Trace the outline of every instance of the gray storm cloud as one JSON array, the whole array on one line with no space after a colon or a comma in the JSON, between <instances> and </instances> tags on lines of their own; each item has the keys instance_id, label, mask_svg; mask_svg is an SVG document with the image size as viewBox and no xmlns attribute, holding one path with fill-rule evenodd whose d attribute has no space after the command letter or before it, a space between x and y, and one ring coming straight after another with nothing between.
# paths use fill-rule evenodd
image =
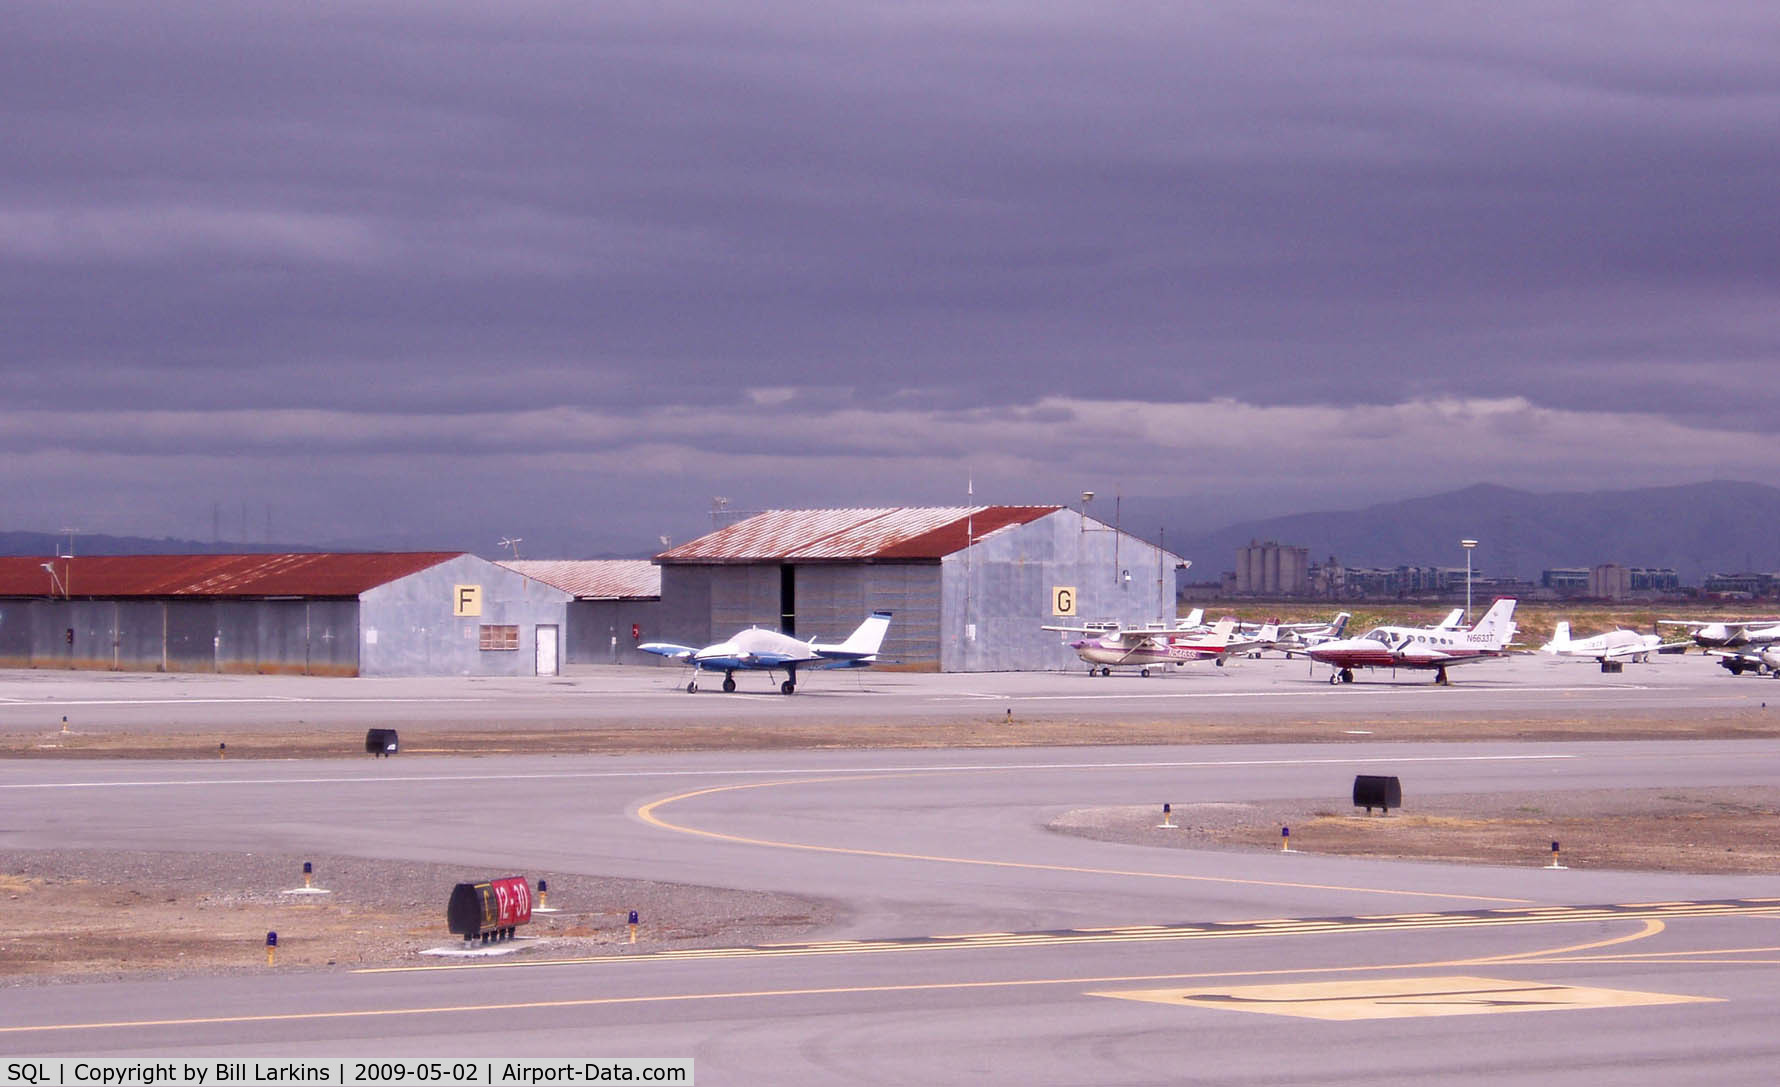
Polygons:
<instances>
[{"instance_id":1,"label":"gray storm cloud","mask_svg":"<svg viewBox=\"0 0 1780 1087\"><path fill-rule=\"evenodd\" d=\"M117 530L170 531L223 496L257 495L293 471L316 489L292 530L343 536L391 521L419 535L444 526L435 500L405 505L401 481L453 475L547 518L564 486L599 500L614 540L744 487L762 504L822 503L875 487L873 502L950 500L965 459L1008 498L1043 501L1116 476L1156 494L1228 488L1185 467L1242 471L1249 506L1270 512L1314 494L1320 507L1477 481L1553 486L1545 443L1602 487L1760 473L1776 452L1776 268L1780 19L1769 6L1319 5L931 5L213 4L91 2L16 5L1 45L0 307L10 466L0 471L10 521L70 519L88 507ZM1340 478L1319 479L1305 452L1347 450ZM1379 483L1413 453L1440 472ZM344 497L366 478L388 491L375 502Z\"/></svg>"}]
</instances>

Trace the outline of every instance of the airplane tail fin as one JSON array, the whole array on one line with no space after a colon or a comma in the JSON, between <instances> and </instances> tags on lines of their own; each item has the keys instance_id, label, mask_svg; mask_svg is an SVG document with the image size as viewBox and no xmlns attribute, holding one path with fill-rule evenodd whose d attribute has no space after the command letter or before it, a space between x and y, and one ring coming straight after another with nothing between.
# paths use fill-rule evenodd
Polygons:
<instances>
[{"instance_id":1,"label":"airplane tail fin","mask_svg":"<svg viewBox=\"0 0 1780 1087\"><path fill-rule=\"evenodd\" d=\"M1462 625L1464 618L1464 609L1460 608L1454 608L1442 621L1439 626L1445 628L1458 628Z\"/></svg>"},{"instance_id":2,"label":"airplane tail fin","mask_svg":"<svg viewBox=\"0 0 1780 1087\"><path fill-rule=\"evenodd\" d=\"M1194 608L1188 614L1183 621L1183 626L1190 628L1199 626L1203 623L1204 615L1204 608Z\"/></svg>"},{"instance_id":3,"label":"airplane tail fin","mask_svg":"<svg viewBox=\"0 0 1780 1087\"><path fill-rule=\"evenodd\" d=\"M1228 616L1219 620L1213 628L1212 633L1214 637L1228 639L1236 628L1236 619Z\"/></svg>"},{"instance_id":4,"label":"airplane tail fin","mask_svg":"<svg viewBox=\"0 0 1780 1087\"><path fill-rule=\"evenodd\" d=\"M1512 618L1517 601L1511 598L1503 598L1496 601L1470 632L1473 639L1485 641L1493 649L1504 649L1512 638L1516 628Z\"/></svg>"},{"instance_id":5,"label":"airplane tail fin","mask_svg":"<svg viewBox=\"0 0 1780 1087\"><path fill-rule=\"evenodd\" d=\"M1339 639L1343 637L1347 625L1351 617L1350 613L1340 611L1330 625L1329 632L1333 639Z\"/></svg>"},{"instance_id":6,"label":"airplane tail fin","mask_svg":"<svg viewBox=\"0 0 1780 1087\"><path fill-rule=\"evenodd\" d=\"M840 645L819 647L824 656L859 658L875 656L880 649L888 629L892 615L890 611L876 611L869 617Z\"/></svg>"},{"instance_id":7,"label":"airplane tail fin","mask_svg":"<svg viewBox=\"0 0 1780 1087\"><path fill-rule=\"evenodd\" d=\"M1566 621L1560 621L1556 626L1552 640L1553 644L1559 647L1567 647L1571 641L1571 635L1570 624Z\"/></svg>"}]
</instances>

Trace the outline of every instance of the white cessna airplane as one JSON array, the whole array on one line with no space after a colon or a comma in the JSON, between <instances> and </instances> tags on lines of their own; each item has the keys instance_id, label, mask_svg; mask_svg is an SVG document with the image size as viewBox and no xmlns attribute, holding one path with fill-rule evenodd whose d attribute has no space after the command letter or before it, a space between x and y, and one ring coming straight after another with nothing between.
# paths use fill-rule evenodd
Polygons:
<instances>
[{"instance_id":1,"label":"white cessna airplane","mask_svg":"<svg viewBox=\"0 0 1780 1087\"><path fill-rule=\"evenodd\" d=\"M1419 628L1379 626L1360 638L1336 640L1309 648L1305 653L1313 660L1333 666L1330 683L1352 683L1355 667L1434 670L1436 684L1447 684L1446 667L1504 656L1516 629L1512 616L1517 601L1507 598L1497 600L1479 622L1468 631L1441 626Z\"/></svg>"},{"instance_id":2,"label":"white cessna airplane","mask_svg":"<svg viewBox=\"0 0 1780 1087\"><path fill-rule=\"evenodd\" d=\"M1646 635L1624 629L1616 629L1582 639L1572 639L1569 622L1563 621L1557 624L1552 639L1540 647L1540 651L1551 655L1592 658L1600 663L1604 672L1612 670L1611 665L1626 661L1647 662L1651 654L1664 646L1663 638L1654 634Z\"/></svg>"},{"instance_id":3,"label":"white cessna airplane","mask_svg":"<svg viewBox=\"0 0 1780 1087\"><path fill-rule=\"evenodd\" d=\"M798 668L823 669L867 667L875 663L892 616L890 611L875 611L843 642L832 646L812 640L807 642L781 632L757 627L745 629L727 640L701 649L670 643L650 642L636 647L643 651L686 662L696 670L725 672L722 689L726 693L736 691L735 672L744 670L783 671L788 676L780 685L781 694L795 694ZM687 693L697 693L696 673L686 686Z\"/></svg>"},{"instance_id":4,"label":"white cessna airplane","mask_svg":"<svg viewBox=\"0 0 1780 1087\"><path fill-rule=\"evenodd\" d=\"M1728 621L1658 620L1660 625L1687 626L1694 643L1707 649L1769 644L1780 642L1780 620L1770 617Z\"/></svg>"}]
</instances>

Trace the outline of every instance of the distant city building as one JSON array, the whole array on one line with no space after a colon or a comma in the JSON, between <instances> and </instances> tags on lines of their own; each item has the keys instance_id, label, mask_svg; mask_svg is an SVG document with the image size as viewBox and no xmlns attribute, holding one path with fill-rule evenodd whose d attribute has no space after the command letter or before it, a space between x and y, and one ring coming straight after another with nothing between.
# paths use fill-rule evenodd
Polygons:
<instances>
[{"instance_id":1,"label":"distant city building","mask_svg":"<svg viewBox=\"0 0 1780 1087\"><path fill-rule=\"evenodd\" d=\"M1704 590L1710 594L1747 596L1752 598L1772 595L1780 581L1780 574L1747 572L1736 574L1712 574L1705 579Z\"/></svg>"},{"instance_id":2,"label":"distant city building","mask_svg":"<svg viewBox=\"0 0 1780 1087\"><path fill-rule=\"evenodd\" d=\"M1586 595L1589 590L1590 568L1552 568L1542 572L1540 582L1541 587L1552 590L1560 595Z\"/></svg>"},{"instance_id":3,"label":"distant city building","mask_svg":"<svg viewBox=\"0 0 1780 1087\"><path fill-rule=\"evenodd\" d=\"M1608 600L1628 599L1636 596L1680 592L1681 585L1678 573L1672 568L1624 567L1616 563L1605 563L1587 568L1556 568L1543 571L1539 585L1560 597L1590 598Z\"/></svg>"},{"instance_id":4,"label":"distant city building","mask_svg":"<svg viewBox=\"0 0 1780 1087\"><path fill-rule=\"evenodd\" d=\"M1234 591L1240 595L1291 596L1305 595L1310 589L1308 548L1282 545L1275 541L1251 541L1250 545L1237 549Z\"/></svg>"},{"instance_id":5,"label":"distant city building","mask_svg":"<svg viewBox=\"0 0 1780 1087\"><path fill-rule=\"evenodd\" d=\"M1630 569L1609 562L1591 568L1588 581L1587 595L1592 598L1613 601L1621 600L1630 595L1631 589Z\"/></svg>"},{"instance_id":6,"label":"distant city building","mask_svg":"<svg viewBox=\"0 0 1780 1087\"><path fill-rule=\"evenodd\" d=\"M1673 568L1659 568L1633 567L1629 569L1631 591L1636 592L1678 592L1681 587L1679 575Z\"/></svg>"}]
</instances>

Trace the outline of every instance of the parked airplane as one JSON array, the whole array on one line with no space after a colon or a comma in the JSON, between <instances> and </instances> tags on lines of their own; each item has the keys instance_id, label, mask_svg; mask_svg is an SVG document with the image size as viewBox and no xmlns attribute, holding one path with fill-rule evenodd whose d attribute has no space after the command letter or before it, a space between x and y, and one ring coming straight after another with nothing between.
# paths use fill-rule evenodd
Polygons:
<instances>
[{"instance_id":1,"label":"parked airplane","mask_svg":"<svg viewBox=\"0 0 1780 1087\"><path fill-rule=\"evenodd\" d=\"M1780 646L1769 645L1751 645L1734 649L1710 649L1706 651L1719 657L1719 664L1735 675L1741 675L1745 670L1780 678Z\"/></svg>"},{"instance_id":2,"label":"parked airplane","mask_svg":"<svg viewBox=\"0 0 1780 1087\"><path fill-rule=\"evenodd\" d=\"M1273 641L1277 632L1269 626L1253 638L1237 635L1235 619L1224 618L1207 631L1185 628L1185 622L1171 630L1160 626L1117 629L1081 627L1045 626L1044 630L1093 635L1068 644L1088 666L1088 675L1111 676L1113 667L1137 667L1141 676L1149 676L1151 667L1209 660L1220 666L1229 658L1263 647Z\"/></svg>"},{"instance_id":3,"label":"parked airplane","mask_svg":"<svg viewBox=\"0 0 1780 1087\"><path fill-rule=\"evenodd\" d=\"M1288 659L1312 646L1342 638L1351 616L1348 612L1340 612L1327 624L1290 624L1279 627L1279 636L1269 648L1284 652Z\"/></svg>"},{"instance_id":4,"label":"parked airplane","mask_svg":"<svg viewBox=\"0 0 1780 1087\"><path fill-rule=\"evenodd\" d=\"M753 626L724 641L701 649L669 643L643 643L637 649L686 662L696 670L723 672L722 690L727 693L736 690L735 672L745 670L784 671L788 676L780 685L781 694L795 694L798 668L823 669L865 667L875 663L893 613L877 610L838 646L807 641L779 632ZM688 694L698 690L696 675L686 684Z\"/></svg>"},{"instance_id":5,"label":"parked airplane","mask_svg":"<svg viewBox=\"0 0 1780 1087\"><path fill-rule=\"evenodd\" d=\"M1326 642L1305 651L1311 659L1334 667L1330 683L1353 683L1353 668L1380 667L1436 670L1436 684L1447 684L1447 666L1503 656L1516 628L1511 618L1517 601L1507 598L1497 600L1479 622L1467 631L1440 626L1418 628L1381 626L1358 638Z\"/></svg>"},{"instance_id":6,"label":"parked airplane","mask_svg":"<svg viewBox=\"0 0 1780 1087\"><path fill-rule=\"evenodd\" d=\"M1770 618L1728 621L1659 620L1660 625L1687 626L1694 643L1705 648L1727 648L1753 644L1768 644L1780 642L1780 619Z\"/></svg>"},{"instance_id":7,"label":"parked airplane","mask_svg":"<svg viewBox=\"0 0 1780 1087\"><path fill-rule=\"evenodd\" d=\"M1582 639L1572 639L1569 622L1564 621L1557 624L1552 639L1539 648L1541 652L1559 656L1586 657L1594 658L1601 664L1603 672L1618 670L1614 666L1628 660L1647 663L1650 654L1663 646L1663 638L1654 634L1646 635L1624 629L1617 629Z\"/></svg>"}]
</instances>

